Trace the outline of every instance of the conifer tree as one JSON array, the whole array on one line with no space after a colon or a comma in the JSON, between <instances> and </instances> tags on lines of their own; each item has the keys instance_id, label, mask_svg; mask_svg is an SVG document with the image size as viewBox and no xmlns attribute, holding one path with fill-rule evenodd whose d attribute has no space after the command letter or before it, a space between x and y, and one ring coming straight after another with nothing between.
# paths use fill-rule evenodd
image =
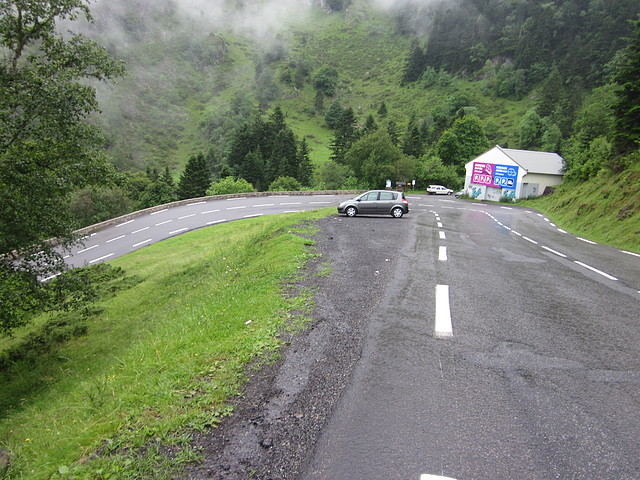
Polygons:
<instances>
[{"instance_id":1,"label":"conifer tree","mask_svg":"<svg viewBox=\"0 0 640 480\"><path fill-rule=\"evenodd\" d=\"M616 137L616 147L623 153L640 146L640 20L632 22L636 29L634 38L629 39L629 43L625 51L622 62L618 68L614 78L619 87L616 93L617 101L614 106Z\"/></svg>"},{"instance_id":2,"label":"conifer tree","mask_svg":"<svg viewBox=\"0 0 640 480\"><path fill-rule=\"evenodd\" d=\"M177 189L178 198L181 199L195 198L205 196L207 190L210 186L211 182L211 172L207 161L204 154L200 153L190 157L180 178Z\"/></svg>"},{"instance_id":3,"label":"conifer tree","mask_svg":"<svg viewBox=\"0 0 640 480\"><path fill-rule=\"evenodd\" d=\"M348 107L343 112L336 128L331 146L330 146L332 153L330 159L338 163L344 163L344 156L351 146L358 138L358 131L356 124L355 114L352 108Z\"/></svg>"},{"instance_id":4,"label":"conifer tree","mask_svg":"<svg viewBox=\"0 0 640 480\"><path fill-rule=\"evenodd\" d=\"M299 145L297 157L298 157L298 174L296 177L299 182L304 186L311 186L313 173L313 167L312 162L310 158L308 145L306 139L307 138L303 138Z\"/></svg>"}]
</instances>

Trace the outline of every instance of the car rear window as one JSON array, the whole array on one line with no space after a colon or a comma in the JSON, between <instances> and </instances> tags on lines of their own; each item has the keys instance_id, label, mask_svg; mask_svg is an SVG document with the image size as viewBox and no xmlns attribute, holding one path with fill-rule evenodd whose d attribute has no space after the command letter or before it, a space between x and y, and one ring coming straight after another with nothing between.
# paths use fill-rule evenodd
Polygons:
<instances>
[{"instance_id":1,"label":"car rear window","mask_svg":"<svg viewBox=\"0 0 640 480\"><path fill-rule=\"evenodd\" d=\"M390 192L380 192L379 200L393 200L397 197L396 196L394 193Z\"/></svg>"}]
</instances>

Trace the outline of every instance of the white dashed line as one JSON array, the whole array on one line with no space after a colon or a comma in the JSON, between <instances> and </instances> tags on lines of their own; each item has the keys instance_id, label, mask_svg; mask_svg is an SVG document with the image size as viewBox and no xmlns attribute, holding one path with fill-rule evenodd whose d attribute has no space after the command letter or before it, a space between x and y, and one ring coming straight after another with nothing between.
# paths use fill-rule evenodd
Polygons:
<instances>
[{"instance_id":1,"label":"white dashed line","mask_svg":"<svg viewBox=\"0 0 640 480\"><path fill-rule=\"evenodd\" d=\"M526 236L523 236L522 238L531 243L537 245L538 243L538 242Z\"/></svg>"},{"instance_id":2,"label":"white dashed line","mask_svg":"<svg viewBox=\"0 0 640 480\"><path fill-rule=\"evenodd\" d=\"M212 222L207 222L207 225L211 225L220 223L225 222L226 222L226 219L220 219L222 220L210 221Z\"/></svg>"},{"instance_id":3,"label":"white dashed line","mask_svg":"<svg viewBox=\"0 0 640 480\"><path fill-rule=\"evenodd\" d=\"M225 210L231 210L242 209L247 208L247 206L239 206L235 207L230 207Z\"/></svg>"},{"instance_id":4,"label":"white dashed line","mask_svg":"<svg viewBox=\"0 0 640 480\"><path fill-rule=\"evenodd\" d=\"M191 206L204 204L208 203L205 201L199 201L201 202L196 202L188 204L187 206Z\"/></svg>"},{"instance_id":5,"label":"white dashed line","mask_svg":"<svg viewBox=\"0 0 640 480\"><path fill-rule=\"evenodd\" d=\"M188 230L188 228L183 228L173 231L169 232L169 235L172 235L183 232Z\"/></svg>"},{"instance_id":6,"label":"white dashed line","mask_svg":"<svg viewBox=\"0 0 640 480\"><path fill-rule=\"evenodd\" d=\"M144 228L131 232L131 234L134 234L139 233L143 231L147 230L151 227L144 227Z\"/></svg>"},{"instance_id":7,"label":"white dashed line","mask_svg":"<svg viewBox=\"0 0 640 480\"><path fill-rule=\"evenodd\" d=\"M78 254L83 253L87 251L91 250L98 247L99 245L97 244L92 246L81 250L76 253Z\"/></svg>"},{"instance_id":8,"label":"white dashed line","mask_svg":"<svg viewBox=\"0 0 640 480\"><path fill-rule=\"evenodd\" d=\"M116 228L119 228L120 227L131 223L134 222L134 219L127 221L123 223L116 225Z\"/></svg>"},{"instance_id":9,"label":"white dashed line","mask_svg":"<svg viewBox=\"0 0 640 480\"><path fill-rule=\"evenodd\" d=\"M611 280L617 281L618 279L606 273L588 265L578 261L573 262L603 276Z\"/></svg>"},{"instance_id":10,"label":"white dashed line","mask_svg":"<svg viewBox=\"0 0 640 480\"><path fill-rule=\"evenodd\" d=\"M159 224L155 224L156 227L159 226L170 223L174 220L166 220L166 221L158 223Z\"/></svg>"},{"instance_id":11,"label":"white dashed line","mask_svg":"<svg viewBox=\"0 0 640 480\"><path fill-rule=\"evenodd\" d=\"M436 285L436 307L435 330L435 337L449 337L453 335L450 309L449 294L449 285Z\"/></svg>"},{"instance_id":12,"label":"white dashed line","mask_svg":"<svg viewBox=\"0 0 640 480\"><path fill-rule=\"evenodd\" d=\"M550 252L563 258L567 258L567 256L566 255L554 250L550 248L545 246L542 246L540 247Z\"/></svg>"},{"instance_id":13,"label":"white dashed line","mask_svg":"<svg viewBox=\"0 0 640 480\"><path fill-rule=\"evenodd\" d=\"M446 238L446 235L444 231L440 231L439 234L439 238L443 240L447 239Z\"/></svg>"},{"instance_id":14,"label":"white dashed line","mask_svg":"<svg viewBox=\"0 0 640 480\"><path fill-rule=\"evenodd\" d=\"M214 209L216 210L212 210L201 212L202 215L207 214L220 212L220 209Z\"/></svg>"},{"instance_id":15,"label":"white dashed line","mask_svg":"<svg viewBox=\"0 0 640 480\"><path fill-rule=\"evenodd\" d=\"M89 264L91 264L99 262L114 255L115 254L111 253L106 255L105 255L96 259L89 261Z\"/></svg>"},{"instance_id":16,"label":"white dashed line","mask_svg":"<svg viewBox=\"0 0 640 480\"><path fill-rule=\"evenodd\" d=\"M259 214L246 215L242 218L250 218L259 217L264 215L263 213L259 213Z\"/></svg>"},{"instance_id":17,"label":"white dashed line","mask_svg":"<svg viewBox=\"0 0 640 480\"><path fill-rule=\"evenodd\" d=\"M316 201L312 201L308 203L311 204L329 204L333 202L327 201L321 201L323 202Z\"/></svg>"},{"instance_id":18,"label":"white dashed line","mask_svg":"<svg viewBox=\"0 0 640 480\"><path fill-rule=\"evenodd\" d=\"M152 241L152 239L148 239L141 242L137 243L131 246L134 247L134 248L150 242Z\"/></svg>"},{"instance_id":19,"label":"white dashed line","mask_svg":"<svg viewBox=\"0 0 640 480\"><path fill-rule=\"evenodd\" d=\"M106 243L110 243L114 241L116 241L125 237L125 235L121 235L121 236L116 237L106 241Z\"/></svg>"},{"instance_id":20,"label":"white dashed line","mask_svg":"<svg viewBox=\"0 0 640 480\"><path fill-rule=\"evenodd\" d=\"M597 243L590 240L580 237L576 237L577 239L586 243L593 245Z\"/></svg>"},{"instance_id":21,"label":"white dashed line","mask_svg":"<svg viewBox=\"0 0 640 480\"><path fill-rule=\"evenodd\" d=\"M439 228L443 228L443 226L442 222L437 222L438 229Z\"/></svg>"},{"instance_id":22,"label":"white dashed line","mask_svg":"<svg viewBox=\"0 0 640 480\"><path fill-rule=\"evenodd\" d=\"M164 209L154 212L153 212L149 215L153 215L151 216L161 213L165 212L169 209Z\"/></svg>"},{"instance_id":23,"label":"white dashed line","mask_svg":"<svg viewBox=\"0 0 640 480\"><path fill-rule=\"evenodd\" d=\"M178 220L180 220L196 216L195 212L194 214L185 215L185 216L178 217Z\"/></svg>"},{"instance_id":24,"label":"white dashed line","mask_svg":"<svg viewBox=\"0 0 640 480\"><path fill-rule=\"evenodd\" d=\"M448 257L447 256L447 247L445 246L440 246L439 249L439 258L438 256L439 261L447 261Z\"/></svg>"},{"instance_id":25,"label":"white dashed line","mask_svg":"<svg viewBox=\"0 0 640 480\"><path fill-rule=\"evenodd\" d=\"M256 207L264 207L273 206L276 204L270 203L268 204L259 204L253 205L254 209Z\"/></svg>"},{"instance_id":26,"label":"white dashed line","mask_svg":"<svg viewBox=\"0 0 640 480\"><path fill-rule=\"evenodd\" d=\"M301 205L301 202L291 202L287 203L280 203L281 206L296 205Z\"/></svg>"}]
</instances>

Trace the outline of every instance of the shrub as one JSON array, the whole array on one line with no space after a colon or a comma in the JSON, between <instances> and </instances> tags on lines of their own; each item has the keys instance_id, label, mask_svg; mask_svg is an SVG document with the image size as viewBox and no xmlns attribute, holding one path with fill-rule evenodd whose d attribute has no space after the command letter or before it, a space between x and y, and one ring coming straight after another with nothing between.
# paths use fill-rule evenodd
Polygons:
<instances>
[{"instance_id":1,"label":"shrub","mask_svg":"<svg viewBox=\"0 0 640 480\"><path fill-rule=\"evenodd\" d=\"M269 191L300 191L302 188L302 186L298 180L292 177L288 176L282 176L277 178L273 181L269 187Z\"/></svg>"},{"instance_id":2,"label":"shrub","mask_svg":"<svg viewBox=\"0 0 640 480\"><path fill-rule=\"evenodd\" d=\"M219 195L241 193L250 193L256 191L252 184L241 178L235 179L231 175L213 183L207 191L207 195Z\"/></svg>"}]
</instances>

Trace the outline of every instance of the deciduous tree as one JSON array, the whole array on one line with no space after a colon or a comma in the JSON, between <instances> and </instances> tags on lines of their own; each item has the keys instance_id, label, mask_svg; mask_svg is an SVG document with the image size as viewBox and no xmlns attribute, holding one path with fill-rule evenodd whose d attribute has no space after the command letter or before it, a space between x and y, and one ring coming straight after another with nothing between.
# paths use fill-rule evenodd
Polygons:
<instances>
[{"instance_id":1,"label":"deciduous tree","mask_svg":"<svg viewBox=\"0 0 640 480\"><path fill-rule=\"evenodd\" d=\"M69 33L63 36L55 28L60 20L71 21L81 17L91 18L86 0L13 1L0 0L0 190L2 194L0 211L0 329L5 331L27 320L24 312L53 307L47 287L37 279L57 273L65 267L62 257L47 240L55 237L63 247L72 243L74 225L69 210L68 196L75 190L93 184L102 184L109 177L110 169L102 152L99 132L83 120L98 107L95 90L87 80L107 80L123 73L123 66L112 58L105 49L77 34Z\"/></svg>"}]
</instances>

